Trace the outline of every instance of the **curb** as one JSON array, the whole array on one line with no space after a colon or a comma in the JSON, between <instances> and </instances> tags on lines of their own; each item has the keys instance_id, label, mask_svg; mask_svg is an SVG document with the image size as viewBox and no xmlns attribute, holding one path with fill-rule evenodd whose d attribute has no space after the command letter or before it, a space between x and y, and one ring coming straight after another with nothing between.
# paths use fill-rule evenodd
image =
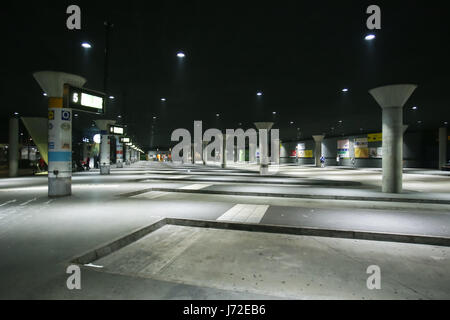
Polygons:
<instances>
[{"instance_id":1,"label":"curb","mask_svg":"<svg viewBox=\"0 0 450 320\"><path fill-rule=\"evenodd\" d=\"M144 190L138 191L134 195L152 191L172 192L185 193L207 194L218 195L250 196L286 198L302 198L309 199L332 200L343 200L366 201L388 202L407 203L439 204L450 205L450 200L432 199L397 198L389 197L378 197L380 196L372 197L351 196L331 195L324 195L302 194L287 194L277 193L255 192L228 191L212 190L203 189L199 190L175 189L171 188L149 188ZM123 194L119 196L124 196L127 194Z\"/></svg>"},{"instance_id":2,"label":"curb","mask_svg":"<svg viewBox=\"0 0 450 320\"><path fill-rule=\"evenodd\" d=\"M110 242L99 246L80 255L71 260L72 263L83 265L90 263L110 254L136 241L166 225L171 225L215 229L269 233L305 236L325 237L347 239L378 241L440 246L450 247L450 238L446 237L439 237L409 234L379 233L374 232L343 230L324 229L308 227L303 227L255 224L202 220L171 218L164 218L156 222L143 228L138 229L124 236L117 238Z\"/></svg>"}]
</instances>

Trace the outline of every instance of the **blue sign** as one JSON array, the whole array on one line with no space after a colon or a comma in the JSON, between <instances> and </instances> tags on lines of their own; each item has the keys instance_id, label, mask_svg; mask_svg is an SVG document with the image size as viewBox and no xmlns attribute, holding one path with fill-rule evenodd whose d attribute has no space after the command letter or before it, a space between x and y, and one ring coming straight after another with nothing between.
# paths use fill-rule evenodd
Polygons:
<instances>
[{"instance_id":1,"label":"blue sign","mask_svg":"<svg viewBox=\"0 0 450 320\"><path fill-rule=\"evenodd\" d=\"M66 110L62 110L61 115L63 121L70 121L71 114L70 111Z\"/></svg>"}]
</instances>

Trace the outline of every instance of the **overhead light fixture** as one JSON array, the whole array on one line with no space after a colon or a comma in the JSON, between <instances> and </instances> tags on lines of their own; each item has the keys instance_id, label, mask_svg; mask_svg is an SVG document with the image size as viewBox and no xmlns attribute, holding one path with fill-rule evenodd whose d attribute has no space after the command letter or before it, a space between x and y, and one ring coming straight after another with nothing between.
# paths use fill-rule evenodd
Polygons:
<instances>
[{"instance_id":1,"label":"overhead light fixture","mask_svg":"<svg viewBox=\"0 0 450 320\"><path fill-rule=\"evenodd\" d=\"M81 45L82 47L86 49L90 49L92 47L89 43L85 42L84 41Z\"/></svg>"},{"instance_id":2,"label":"overhead light fixture","mask_svg":"<svg viewBox=\"0 0 450 320\"><path fill-rule=\"evenodd\" d=\"M262 96L264 94L261 92L257 92L257 96Z\"/></svg>"},{"instance_id":3,"label":"overhead light fixture","mask_svg":"<svg viewBox=\"0 0 450 320\"><path fill-rule=\"evenodd\" d=\"M343 90L342 88L342 92L347 92L350 90L348 88L344 88Z\"/></svg>"},{"instance_id":4,"label":"overhead light fixture","mask_svg":"<svg viewBox=\"0 0 450 320\"><path fill-rule=\"evenodd\" d=\"M164 102L166 101L166 98L161 98L161 101Z\"/></svg>"},{"instance_id":5,"label":"overhead light fixture","mask_svg":"<svg viewBox=\"0 0 450 320\"><path fill-rule=\"evenodd\" d=\"M101 142L101 135L99 134L95 134L93 137L93 141L98 144L102 143Z\"/></svg>"},{"instance_id":6,"label":"overhead light fixture","mask_svg":"<svg viewBox=\"0 0 450 320\"><path fill-rule=\"evenodd\" d=\"M183 52L178 52L177 55L178 58L184 58L185 57L185 53Z\"/></svg>"},{"instance_id":7,"label":"overhead light fixture","mask_svg":"<svg viewBox=\"0 0 450 320\"><path fill-rule=\"evenodd\" d=\"M368 41L374 40L376 37L374 34L369 34L365 36L365 40Z\"/></svg>"}]
</instances>

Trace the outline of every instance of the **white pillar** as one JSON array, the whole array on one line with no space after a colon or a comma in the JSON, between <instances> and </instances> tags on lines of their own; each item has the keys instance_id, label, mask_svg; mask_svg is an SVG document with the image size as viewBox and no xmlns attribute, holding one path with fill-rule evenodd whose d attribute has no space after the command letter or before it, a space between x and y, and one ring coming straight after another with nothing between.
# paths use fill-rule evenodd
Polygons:
<instances>
[{"instance_id":1,"label":"white pillar","mask_svg":"<svg viewBox=\"0 0 450 320\"><path fill-rule=\"evenodd\" d=\"M84 78L76 75L59 72L49 71L41 71L33 74L34 78L39 84L44 92L46 92L49 98L48 109L49 124L48 135L48 196L65 196L71 194L72 158L72 110L69 108L63 108L63 94L64 84L68 84L76 87L82 87L86 81Z\"/></svg>"},{"instance_id":2,"label":"white pillar","mask_svg":"<svg viewBox=\"0 0 450 320\"><path fill-rule=\"evenodd\" d=\"M446 164L447 166L447 156L448 136L448 132L446 127L441 127L443 128L439 128L439 169L442 170L442 169Z\"/></svg>"},{"instance_id":3,"label":"white pillar","mask_svg":"<svg viewBox=\"0 0 450 320\"><path fill-rule=\"evenodd\" d=\"M9 122L9 143L8 148L9 170L9 177L18 177L18 162L19 152L18 148L19 144L19 118L11 118Z\"/></svg>"},{"instance_id":4,"label":"white pillar","mask_svg":"<svg viewBox=\"0 0 450 320\"><path fill-rule=\"evenodd\" d=\"M273 125L273 122L257 122L255 123L254 123L256 127L259 131L259 142L260 164L260 174L263 175L267 175L269 170L268 141L268 136L271 129Z\"/></svg>"},{"instance_id":5,"label":"white pillar","mask_svg":"<svg viewBox=\"0 0 450 320\"><path fill-rule=\"evenodd\" d=\"M417 87L416 85L406 84L392 85L380 87L368 91L375 99L382 109L382 146L383 150L382 161L383 180L382 181L382 191L386 193L402 193L403 155L403 136L404 132L403 119L403 106Z\"/></svg>"},{"instance_id":6,"label":"white pillar","mask_svg":"<svg viewBox=\"0 0 450 320\"><path fill-rule=\"evenodd\" d=\"M316 167L321 167L321 164L320 159L322 156L322 143L324 139L325 136L323 135L314 135L313 138L315 142L315 163Z\"/></svg>"},{"instance_id":7,"label":"white pillar","mask_svg":"<svg viewBox=\"0 0 450 320\"><path fill-rule=\"evenodd\" d=\"M83 142L82 148L83 146L82 153L82 161L85 162L86 162L88 157L89 157L89 153L88 149L89 145L87 142Z\"/></svg>"},{"instance_id":8,"label":"white pillar","mask_svg":"<svg viewBox=\"0 0 450 320\"><path fill-rule=\"evenodd\" d=\"M111 153L110 146L110 139L109 135L105 134L101 134L100 155L100 174L103 175L109 175L110 173L110 151Z\"/></svg>"},{"instance_id":9,"label":"white pillar","mask_svg":"<svg viewBox=\"0 0 450 320\"><path fill-rule=\"evenodd\" d=\"M120 137L117 137L116 135L116 162L117 168L123 168L123 146L121 142L120 141Z\"/></svg>"},{"instance_id":10,"label":"white pillar","mask_svg":"<svg viewBox=\"0 0 450 320\"><path fill-rule=\"evenodd\" d=\"M222 149L221 162L221 166L222 168L226 168L227 160L227 152L226 145L227 135L224 133L222 136Z\"/></svg>"},{"instance_id":11,"label":"white pillar","mask_svg":"<svg viewBox=\"0 0 450 320\"><path fill-rule=\"evenodd\" d=\"M110 175L110 167L111 163L110 158L110 139L108 133L108 126L116 123L116 120L95 120L96 125L101 131L100 155L100 175Z\"/></svg>"}]
</instances>

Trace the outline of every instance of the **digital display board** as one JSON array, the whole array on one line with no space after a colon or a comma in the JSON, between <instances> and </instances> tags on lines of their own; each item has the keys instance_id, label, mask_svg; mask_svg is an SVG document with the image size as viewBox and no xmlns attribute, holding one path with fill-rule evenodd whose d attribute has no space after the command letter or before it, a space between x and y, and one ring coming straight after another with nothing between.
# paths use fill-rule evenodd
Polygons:
<instances>
[{"instance_id":1,"label":"digital display board","mask_svg":"<svg viewBox=\"0 0 450 320\"><path fill-rule=\"evenodd\" d=\"M83 88L79 88L70 86L66 84L64 87L63 104L64 108L71 108L78 111L99 114L104 114L105 110L105 94L100 92Z\"/></svg>"},{"instance_id":2,"label":"digital display board","mask_svg":"<svg viewBox=\"0 0 450 320\"><path fill-rule=\"evenodd\" d=\"M110 125L109 128L109 133L115 135L123 135L124 133L124 128L122 126L114 125Z\"/></svg>"},{"instance_id":3,"label":"digital display board","mask_svg":"<svg viewBox=\"0 0 450 320\"><path fill-rule=\"evenodd\" d=\"M124 137L120 139L120 142L123 143L129 143L130 142L130 138L126 137Z\"/></svg>"}]
</instances>

